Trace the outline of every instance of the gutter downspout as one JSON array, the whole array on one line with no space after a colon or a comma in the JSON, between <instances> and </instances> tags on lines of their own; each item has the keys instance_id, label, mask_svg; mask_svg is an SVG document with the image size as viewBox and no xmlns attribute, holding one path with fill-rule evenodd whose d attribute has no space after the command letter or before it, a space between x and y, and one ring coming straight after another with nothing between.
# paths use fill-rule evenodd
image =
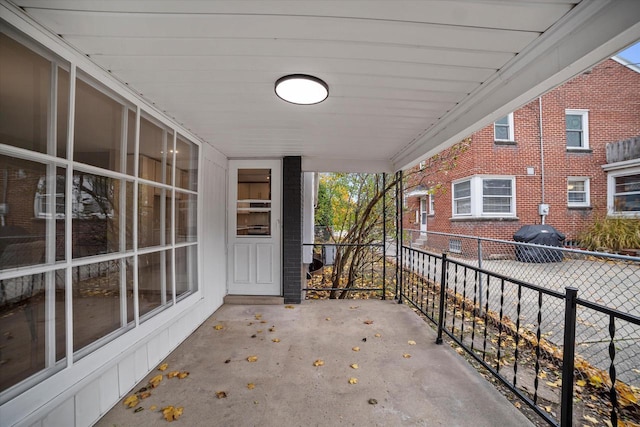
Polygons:
<instances>
[{"instance_id":1,"label":"gutter downspout","mask_svg":"<svg viewBox=\"0 0 640 427\"><path fill-rule=\"evenodd\" d=\"M538 99L539 103L539 130L540 152L541 176L541 205L545 204L545 173L544 156L543 133L543 119L542 98L540 95ZM541 224L545 225L545 219L546 215L541 214Z\"/></svg>"}]
</instances>

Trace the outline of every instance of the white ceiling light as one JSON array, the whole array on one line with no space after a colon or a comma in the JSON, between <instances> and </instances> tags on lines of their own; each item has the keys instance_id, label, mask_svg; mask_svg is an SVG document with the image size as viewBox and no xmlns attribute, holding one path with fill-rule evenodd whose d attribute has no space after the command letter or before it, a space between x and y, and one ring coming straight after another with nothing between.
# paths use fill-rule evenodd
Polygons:
<instances>
[{"instance_id":1,"label":"white ceiling light","mask_svg":"<svg viewBox=\"0 0 640 427\"><path fill-rule=\"evenodd\" d=\"M325 100L328 96L328 86L325 82L318 78L313 76L301 74L293 74L282 77L275 82L275 91L278 97L290 103L305 105L317 104Z\"/></svg>"}]
</instances>

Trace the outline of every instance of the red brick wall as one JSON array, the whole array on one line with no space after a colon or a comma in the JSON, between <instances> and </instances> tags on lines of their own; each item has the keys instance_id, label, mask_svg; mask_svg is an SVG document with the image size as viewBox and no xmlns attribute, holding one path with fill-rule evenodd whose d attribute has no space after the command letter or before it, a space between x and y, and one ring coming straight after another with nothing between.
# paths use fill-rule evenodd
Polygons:
<instances>
[{"instance_id":1,"label":"red brick wall","mask_svg":"<svg viewBox=\"0 0 640 427\"><path fill-rule=\"evenodd\" d=\"M567 239L573 239L597 217L606 215L606 174L600 166L606 163L605 144L640 135L640 74L612 60L608 60L542 96L544 163L544 202L550 205L550 211L545 221L567 235ZM409 187L421 181L427 187L440 183L442 187L435 192L435 215L428 218L427 230L505 239L511 239L514 232L523 225L541 223L538 208L542 198L541 154L539 128L539 102L538 98L514 112L515 145L494 144L493 124L471 135L471 143L467 151L459 155L456 166L445 173L429 168L422 174L409 177ZM516 176L516 220L452 220L451 201L451 182L478 174ZM589 135L589 152L571 152L566 150L565 125L565 109L588 109ZM567 208L567 180L569 176L590 177L590 193L591 207L587 209ZM404 228L420 228L415 222L415 212L419 207L417 197L407 199L407 212L404 218ZM527 175L527 167L534 167L534 175Z\"/></svg>"}]
</instances>

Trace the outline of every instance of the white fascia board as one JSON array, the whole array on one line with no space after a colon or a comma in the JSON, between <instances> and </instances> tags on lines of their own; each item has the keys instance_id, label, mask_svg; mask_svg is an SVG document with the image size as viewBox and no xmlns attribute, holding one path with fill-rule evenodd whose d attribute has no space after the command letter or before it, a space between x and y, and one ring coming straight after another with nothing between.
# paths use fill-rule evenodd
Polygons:
<instances>
[{"instance_id":1,"label":"white fascia board","mask_svg":"<svg viewBox=\"0 0 640 427\"><path fill-rule=\"evenodd\" d=\"M499 118L517 109L541 94L554 88L597 63L612 56L621 49L640 39L640 0L619 0L599 1L583 0L574 9L543 34L537 40L516 56L501 70L453 109L435 125L392 158L394 170L407 169L418 163L419 159L428 158L449 147Z\"/></svg>"},{"instance_id":2,"label":"white fascia board","mask_svg":"<svg viewBox=\"0 0 640 427\"><path fill-rule=\"evenodd\" d=\"M130 87L103 68L95 63L91 59L27 15L24 11L5 1L0 0L0 17L12 26L68 62L75 64L78 68L127 101L142 108L149 115L165 124L186 138L199 145L204 144L204 140L185 128L173 118L168 116L153 104L134 91ZM216 151L220 150L214 147Z\"/></svg>"},{"instance_id":3,"label":"white fascia board","mask_svg":"<svg viewBox=\"0 0 640 427\"><path fill-rule=\"evenodd\" d=\"M391 162L387 160L369 160L355 159L335 158L313 157L302 157L302 172L333 172L356 173L393 173L393 168Z\"/></svg>"}]
</instances>

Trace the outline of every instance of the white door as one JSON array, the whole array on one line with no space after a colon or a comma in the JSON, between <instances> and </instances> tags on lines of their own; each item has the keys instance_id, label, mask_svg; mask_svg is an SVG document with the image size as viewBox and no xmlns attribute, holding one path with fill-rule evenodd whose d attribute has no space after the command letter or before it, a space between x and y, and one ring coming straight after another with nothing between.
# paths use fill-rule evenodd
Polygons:
<instances>
[{"instance_id":1,"label":"white door","mask_svg":"<svg viewBox=\"0 0 640 427\"><path fill-rule=\"evenodd\" d=\"M427 201L427 197L422 197L420 200L420 227L421 235L422 235L426 234L427 228L427 215L428 213L427 208L428 210Z\"/></svg>"},{"instance_id":2,"label":"white door","mask_svg":"<svg viewBox=\"0 0 640 427\"><path fill-rule=\"evenodd\" d=\"M228 235L229 253L228 284L229 294L244 295L268 295L277 296L282 295L281 276L281 160L236 160L229 162L230 172Z\"/></svg>"}]
</instances>

